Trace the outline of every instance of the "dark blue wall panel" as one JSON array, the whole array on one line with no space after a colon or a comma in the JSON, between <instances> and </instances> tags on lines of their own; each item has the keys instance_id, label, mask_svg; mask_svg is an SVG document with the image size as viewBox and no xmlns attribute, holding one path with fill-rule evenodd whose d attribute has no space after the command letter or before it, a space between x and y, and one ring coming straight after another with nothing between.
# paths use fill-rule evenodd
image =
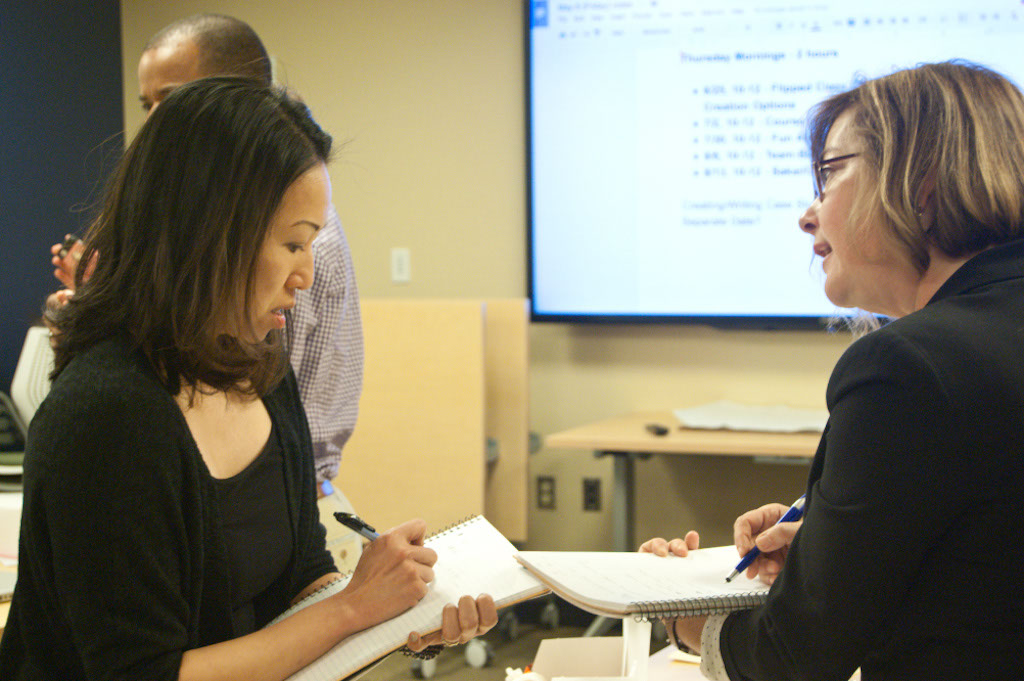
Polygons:
<instances>
[{"instance_id":1,"label":"dark blue wall panel","mask_svg":"<svg viewBox=\"0 0 1024 681\"><path fill-rule=\"evenodd\" d=\"M38 319L45 296L59 287L49 264L48 248L68 231L83 232L94 212L106 175L122 149L123 116L120 11L118 0L59 0L51 3L34 0L5 0L0 3L0 301L0 390L8 391L26 329Z\"/></svg>"}]
</instances>

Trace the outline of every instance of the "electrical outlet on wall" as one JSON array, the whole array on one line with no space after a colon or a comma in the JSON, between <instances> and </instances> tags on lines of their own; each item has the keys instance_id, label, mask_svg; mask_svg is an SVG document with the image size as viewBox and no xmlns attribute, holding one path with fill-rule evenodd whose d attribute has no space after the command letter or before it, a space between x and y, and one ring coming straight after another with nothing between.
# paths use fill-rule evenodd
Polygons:
<instances>
[{"instance_id":1,"label":"electrical outlet on wall","mask_svg":"<svg viewBox=\"0 0 1024 681\"><path fill-rule=\"evenodd\" d=\"M601 480L598 478L583 478L583 511L601 511Z\"/></svg>"},{"instance_id":2,"label":"electrical outlet on wall","mask_svg":"<svg viewBox=\"0 0 1024 681\"><path fill-rule=\"evenodd\" d=\"M536 481L537 485L536 490L537 508L544 510L553 510L556 508L555 485L555 478L552 476L538 476Z\"/></svg>"}]
</instances>

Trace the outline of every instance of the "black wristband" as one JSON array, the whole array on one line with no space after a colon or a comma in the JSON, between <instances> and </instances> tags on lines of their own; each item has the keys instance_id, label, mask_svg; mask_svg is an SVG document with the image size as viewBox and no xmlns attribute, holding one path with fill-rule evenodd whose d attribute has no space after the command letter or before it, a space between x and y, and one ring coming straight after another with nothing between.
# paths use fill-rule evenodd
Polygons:
<instances>
[{"instance_id":1,"label":"black wristband","mask_svg":"<svg viewBox=\"0 0 1024 681\"><path fill-rule=\"evenodd\" d=\"M664 622L668 637L668 642L676 648L681 651L696 655L699 655L699 651L695 651L688 646L680 642L677 637L675 625L677 620L676 619L664 620Z\"/></svg>"},{"instance_id":2,"label":"black wristband","mask_svg":"<svg viewBox=\"0 0 1024 681\"><path fill-rule=\"evenodd\" d=\"M403 655L417 659L424 660L429 660L434 658L446 647L442 644L438 644L436 645L431 645L418 652L414 652L406 646L400 649Z\"/></svg>"}]
</instances>

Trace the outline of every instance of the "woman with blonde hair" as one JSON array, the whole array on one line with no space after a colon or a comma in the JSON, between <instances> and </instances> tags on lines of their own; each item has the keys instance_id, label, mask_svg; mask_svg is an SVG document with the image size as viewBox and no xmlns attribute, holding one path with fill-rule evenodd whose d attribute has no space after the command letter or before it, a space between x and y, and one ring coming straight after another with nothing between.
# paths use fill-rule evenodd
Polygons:
<instances>
[{"instance_id":1,"label":"woman with blonde hair","mask_svg":"<svg viewBox=\"0 0 1024 681\"><path fill-rule=\"evenodd\" d=\"M927 64L873 80L824 101L811 115L810 134L816 197L799 221L821 259L829 300L894 319L855 341L836 364L826 394L830 417L810 471L803 522L775 524L787 508L775 503L741 515L733 529L740 555L756 546L763 552L747 572L773 583L765 605L725 616L674 620L668 629L679 644L701 650L706 677L732 680L847 679L860 666L863 679L1019 679L1024 635L1024 602L1017 595L1024 543L1024 96L1010 81L989 70L966 62ZM693 531L681 540L650 539L640 550L683 555L700 541Z\"/></svg>"}]
</instances>

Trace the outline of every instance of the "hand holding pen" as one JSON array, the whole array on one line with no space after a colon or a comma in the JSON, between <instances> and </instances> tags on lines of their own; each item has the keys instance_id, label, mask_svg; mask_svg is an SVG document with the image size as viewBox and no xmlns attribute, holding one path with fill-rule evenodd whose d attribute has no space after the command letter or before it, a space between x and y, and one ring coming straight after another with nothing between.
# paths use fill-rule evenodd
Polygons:
<instances>
[{"instance_id":1,"label":"hand holding pen","mask_svg":"<svg viewBox=\"0 0 1024 681\"><path fill-rule=\"evenodd\" d=\"M736 575L745 570L750 578L757 576L765 583L771 584L782 569L788 547L799 528L805 500L803 494L790 508L780 504L769 504L743 514L734 523L734 543L743 556L733 572L725 580L730 582Z\"/></svg>"},{"instance_id":2,"label":"hand holding pen","mask_svg":"<svg viewBox=\"0 0 1024 681\"><path fill-rule=\"evenodd\" d=\"M354 514L335 511L334 519L372 542L364 550L346 592L373 584L369 591L373 598L386 603L384 611L378 606L372 610L377 614L384 612L392 616L404 610L391 611L389 606L403 601L391 597L391 591L408 592L409 587L420 590L409 593L413 599L410 606L422 598L434 576L432 568L437 561L437 554L431 549L424 546L426 524L421 520L409 521L381 535L370 525ZM426 633L410 632L406 645L413 651L423 651L427 646L454 645L463 643L490 630L497 623L497 612L493 599L488 595L482 594L474 598L467 595L461 597L457 604L449 603L442 609L442 622L440 630ZM395 548L399 549L397 561L388 557L388 552Z\"/></svg>"}]
</instances>

